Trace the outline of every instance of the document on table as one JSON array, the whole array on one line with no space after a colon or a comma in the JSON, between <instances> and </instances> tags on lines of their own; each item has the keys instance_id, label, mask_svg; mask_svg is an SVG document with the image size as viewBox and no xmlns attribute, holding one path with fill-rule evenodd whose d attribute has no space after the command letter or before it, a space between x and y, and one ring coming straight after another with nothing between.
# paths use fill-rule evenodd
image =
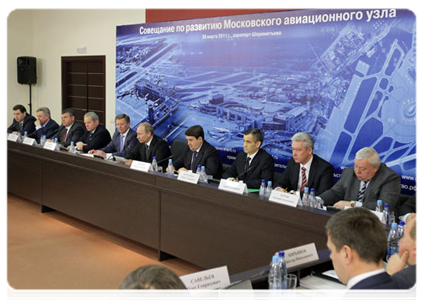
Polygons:
<instances>
[{"instance_id":1,"label":"document on table","mask_svg":"<svg viewBox=\"0 0 423 300\"><path fill-rule=\"evenodd\" d=\"M307 289L337 289L339 290L346 289L346 286L340 283L334 282L335 281L325 279L317 276L312 276L310 275L300 279L300 286Z\"/></svg>"}]
</instances>

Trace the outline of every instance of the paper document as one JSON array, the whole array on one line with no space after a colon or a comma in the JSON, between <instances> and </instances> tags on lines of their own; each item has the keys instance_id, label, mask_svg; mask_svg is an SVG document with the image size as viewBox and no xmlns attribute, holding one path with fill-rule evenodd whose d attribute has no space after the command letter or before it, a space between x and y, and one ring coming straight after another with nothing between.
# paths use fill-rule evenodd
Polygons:
<instances>
[{"instance_id":1,"label":"paper document","mask_svg":"<svg viewBox=\"0 0 423 300\"><path fill-rule=\"evenodd\" d=\"M336 282L319 277L315 276L310 276L310 275L300 279L300 286L307 289L326 289L339 290L346 289L346 286L340 283L336 283Z\"/></svg>"}]
</instances>

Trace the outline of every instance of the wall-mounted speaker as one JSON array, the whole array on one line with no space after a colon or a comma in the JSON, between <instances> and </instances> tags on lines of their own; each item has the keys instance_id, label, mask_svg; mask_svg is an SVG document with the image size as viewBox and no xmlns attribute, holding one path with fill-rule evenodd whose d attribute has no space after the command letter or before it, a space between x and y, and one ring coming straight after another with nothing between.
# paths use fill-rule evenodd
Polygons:
<instances>
[{"instance_id":1,"label":"wall-mounted speaker","mask_svg":"<svg viewBox=\"0 0 423 300\"><path fill-rule=\"evenodd\" d=\"M17 60L17 69L18 83L23 84L36 84L37 80L36 69L36 59L37 58L33 57L23 56L25 57L18 57Z\"/></svg>"}]
</instances>

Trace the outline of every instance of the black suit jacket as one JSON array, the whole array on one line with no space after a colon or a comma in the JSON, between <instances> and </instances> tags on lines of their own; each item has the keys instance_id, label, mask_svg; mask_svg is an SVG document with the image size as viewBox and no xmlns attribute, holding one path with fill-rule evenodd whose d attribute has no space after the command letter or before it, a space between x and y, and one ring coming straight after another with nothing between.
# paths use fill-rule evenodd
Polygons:
<instances>
[{"instance_id":1,"label":"black suit jacket","mask_svg":"<svg viewBox=\"0 0 423 300\"><path fill-rule=\"evenodd\" d=\"M86 153L90 150L95 149L93 150L99 149L106 146L110 141L111 139L109 132L107 130L103 125L99 124L94 133L90 139L91 132L88 131L82 136L83 137L79 140L88 145L83 147L83 152Z\"/></svg>"},{"instance_id":2,"label":"black suit jacket","mask_svg":"<svg viewBox=\"0 0 423 300\"><path fill-rule=\"evenodd\" d=\"M54 120L50 118L50 119L44 126L39 129L28 135L28 137L33 138L37 140L37 142L39 141L42 135L45 135L47 139L49 139L53 137L55 135L59 128L59 126Z\"/></svg>"},{"instance_id":3,"label":"black suit jacket","mask_svg":"<svg viewBox=\"0 0 423 300\"><path fill-rule=\"evenodd\" d=\"M391 278L386 272L372 276L361 281L348 290L342 298L342 300L400 300L398 299L416 300L420 299L420 290L418 286L401 279Z\"/></svg>"},{"instance_id":4,"label":"black suit jacket","mask_svg":"<svg viewBox=\"0 0 423 300\"><path fill-rule=\"evenodd\" d=\"M220 156L218 152L214 147L204 140L196 159L196 165L205 166L207 175L212 175L216 179L220 179L222 174L222 170L223 170ZM175 171L183 167L189 170L191 170L192 151L189 148L187 144L186 147L181 155L175 159L174 163Z\"/></svg>"},{"instance_id":5,"label":"black suit jacket","mask_svg":"<svg viewBox=\"0 0 423 300\"><path fill-rule=\"evenodd\" d=\"M237 178L247 184L247 188L255 189L259 188L261 184L261 180L263 179L267 182L269 181L273 181L274 173L274 161L273 157L264 150L260 148L258 152L254 157L247 169L249 171L245 172L245 167L247 155L245 152L240 152L237 157L234 163L226 170L222 176L222 178L231 178L229 177Z\"/></svg>"},{"instance_id":6,"label":"black suit jacket","mask_svg":"<svg viewBox=\"0 0 423 300\"><path fill-rule=\"evenodd\" d=\"M168 145L166 141L159 137L154 135L150 145L148 154L147 155L146 144L144 143L138 143L124 158L129 159L136 160L151 163L154 156L160 165L158 166L162 166L165 172L168 164L168 159L165 159L171 156L171 153Z\"/></svg>"},{"instance_id":7,"label":"black suit jacket","mask_svg":"<svg viewBox=\"0 0 423 300\"><path fill-rule=\"evenodd\" d=\"M313 160L310 167L309 175L307 183L307 187L315 189L315 195L319 195L325 191L330 189L333 185L334 168L332 165L315 154L313 154ZM298 185L300 169L300 164L295 162L292 157L288 162L287 167L284 171L280 182L276 182L274 186L277 187L281 187L289 191L293 190L296 191L299 189Z\"/></svg>"},{"instance_id":8,"label":"black suit jacket","mask_svg":"<svg viewBox=\"0 0 423 300\"><path fill-rule=\"evenodd\" d=\"M407 198L400 206L399 209L399 216L403 216L409 213L415 213L416 211L416 194L413 195L408 197Z\"/></svg>"},{"instance_id":9,"label":"black suit jacket","mask_svg":"<svg viewBox=\"0 0 423 300\"><path fill-rule=\"evenodd\" d=\"M35 126L34 122L36 121L36 118L29 114L27 114L24 119L23 122L23 132L21 132L22 136L26 130L29 135L35 131ZM14 119L11 125L9 126L7 131L8 133L19 132L19 122L18 122Z\"/></svg>"},{"instance_id":10,"label":"black suit jacket","mask_svg":"<svg viewBox=\"0 0 423 300\"><path fill-rule=\"evenodd\" d=\"M409 288L413 287L416 283L416 265L412 265L392 275L391 278L396 282L403 288Z\"/></svg>"},{"instance_id":11,"label":"black suit jacket","mask_svg":"<svg viewBox=\"0 0 423 300\"><path fill-rule=\"evenodd\" d=\"M66 127L62 125L59 128L57 132L53 137L58 139L59 143L61 143L64 147L68 147L71 143L71 141L73 141L76 147L76 144L82 137L85 133L85 129L80 123L75 121L68 132L65 141L62 140Z\"/></svg>"}]
</instances>

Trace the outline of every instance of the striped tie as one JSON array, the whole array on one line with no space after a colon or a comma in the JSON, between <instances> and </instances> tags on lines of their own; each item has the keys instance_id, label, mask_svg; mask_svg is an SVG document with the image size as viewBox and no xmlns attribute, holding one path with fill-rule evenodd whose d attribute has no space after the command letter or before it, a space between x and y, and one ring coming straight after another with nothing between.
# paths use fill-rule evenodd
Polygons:
<instances>
[{"instance_id":1,"label":"striped tie","mask_svg":"<svg viewBox=\"0 0 423 300\"><path fill-rule=\"evenodd\" d=\"M358 192L357 202L361 202L363 199L365 191L366 190L368 181L361 181L361 187L359 193Z\"/></svg>"},{"instance_id":2,"label":"striped tie","mask_svg":"<svg viewBox=\"0 0 423 300\"><path fill-rule=\"evenodd\" d=\"M301 190L300 188L301 192L304 192L304 188L305 188L307 183L306 172L305 174L306 169L305 167L301 167L302 173L302 179Z\"/></svg>"}]
</instances>

